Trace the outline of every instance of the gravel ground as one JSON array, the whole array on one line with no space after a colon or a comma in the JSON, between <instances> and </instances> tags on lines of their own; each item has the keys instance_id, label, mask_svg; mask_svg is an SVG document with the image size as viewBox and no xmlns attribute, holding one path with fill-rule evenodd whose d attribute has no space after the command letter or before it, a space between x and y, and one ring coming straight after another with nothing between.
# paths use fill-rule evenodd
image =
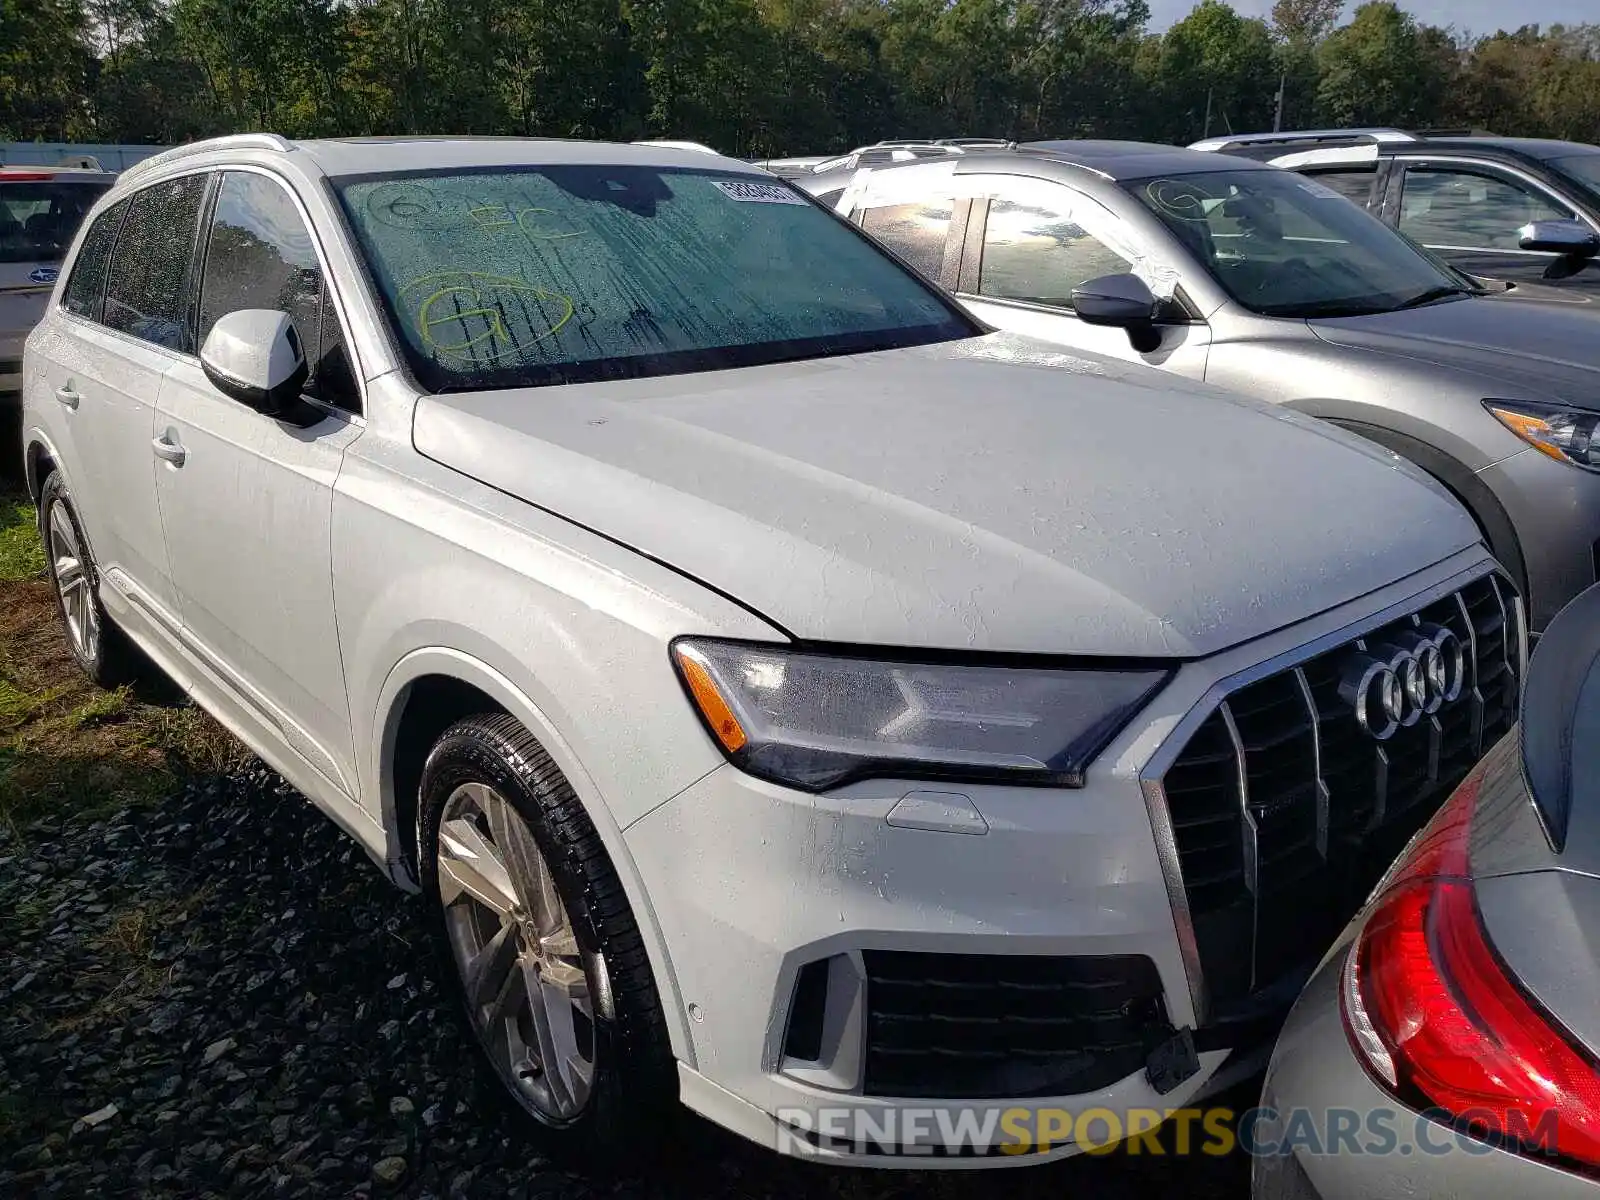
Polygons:
<instances>
[{"instance_id":1,"label":"gravel ground","mask_svg":"<svg viewBox=\"0 0 1600 1200\"><path fill-rule=\"evenodd\" d=\"M1118 1155L1012 1171L931 1175L818 1168L771 1156L692 1119L672 1158L646 1174L597 1178L560 1171L536 1158L483 1090L436 980L440 969L422 932L419 901L395 891L340 832L264 767L194 783L160 806L130 808L93 822L50 817L0 843L0 1196L146 1196L712 1197L973 1198L994 1193L1056 1199L1067 1190L1134 1196L1184 1193L1187 1200L1244 1196L1249 1172L1241 1158L1137 1159Z\"/></svg>"}]
</instances>

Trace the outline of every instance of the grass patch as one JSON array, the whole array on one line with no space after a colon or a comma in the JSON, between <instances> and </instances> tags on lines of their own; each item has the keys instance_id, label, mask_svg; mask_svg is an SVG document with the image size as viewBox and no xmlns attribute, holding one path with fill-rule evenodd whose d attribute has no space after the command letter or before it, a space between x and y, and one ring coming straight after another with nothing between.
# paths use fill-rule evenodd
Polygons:
<instances>
[{"instance_id":1,"label":"grass patch","mask_svg":"<svg viewBox=\"0 0 1600 1200\"><path fill-rule=\"evenodd\" d=\"M46 814L94 819L127 804L151 802L171 793L188 777L230 771L248 761L249 753L211 718L158 679L147 686L104 692L88 681L77 668L68 651L52 588L43 572L44 559L26 498L0 494L0 822L17 833ZM30 573L20 573L30 562L38 564Z\"/></svg>"},{"instance_id":2,"label":"grass patch","mask_svg":"<svg viewBox=\"0 0 1600 1200\"><path fill-rule=\"evenodd\" d=\"M37 531L34 507L25 496L0 496L0 582L17 581L41 577L45 569L45 556Z\"/></svg>"}]
</instances>

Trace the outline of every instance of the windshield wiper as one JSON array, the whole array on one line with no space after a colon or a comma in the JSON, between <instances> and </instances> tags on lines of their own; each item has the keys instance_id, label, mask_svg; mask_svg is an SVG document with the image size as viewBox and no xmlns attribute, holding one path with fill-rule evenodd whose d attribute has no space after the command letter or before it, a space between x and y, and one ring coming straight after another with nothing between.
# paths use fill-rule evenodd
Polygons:
<instances>
[{"instance_id":1,"label":"windshield wiper","mask_svg":"<svg viewBox=\"0 0 1600 1200\"><path fill-rule=\"evenodd\" d=\"M1415 308L1453 296L1474 294L1471 290L1455 285L1441 285L1429 289L1397 305L1393 311Z\"/></svg>"}]
</instances>

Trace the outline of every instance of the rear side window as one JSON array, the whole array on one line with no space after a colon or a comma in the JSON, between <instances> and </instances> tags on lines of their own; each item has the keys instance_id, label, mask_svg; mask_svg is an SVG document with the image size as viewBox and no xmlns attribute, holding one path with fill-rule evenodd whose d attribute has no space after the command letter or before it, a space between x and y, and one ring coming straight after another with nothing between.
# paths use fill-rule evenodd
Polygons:
<instances>
[{"instance_id":1,"label":"rear side window","mask_svg":"<svg viewBox=\"0 0 1600 1200\"><path fill-rule=\"evenodd\" d=\"M122 201L103 212L87 231L63 293L62 305L68 312L95 321L100 320L104 288L110 257L116 241L118 230L126 213L129 201Z\"/></svg>"},{"instance_id":2,"label":"rear side window","mask_svg":"<svg viewBox=\"0 0 1600 1200\"><path fill-rule=\"evenodd\" d=\"M860 219L862 227L890 247L929 279L939 281L942 275L946 244L953 215L953 202L949 200L934 200L927 202L878 207L864 211Z\"/></svg>"},{"instance_id":3,"label":"rear side window","mask_svg":"<svg viewBox=\"0 0 1600 1200\"><path fill-rule=\"evenodd\" d=\"M133 196L112 257L103 316L104 325L168 349L190 353L194 350L185 311L186 286L206 179L204 175L192 175L150 186Z\"/></svg>"},{"instance_id":4,"label":"rear side window","mask_svg":"<svg viewBox=\"0 0 1600 1200\"><path fill-rule=\"evenodd\" d=\"M1375 168L1363 169L1351 169L1308 171L1303 173L1363 207L1368 205L1377 173Z\"/></svg>"},{"instance_id":5,"label":"rear side window","mask_svg":"<svg viewBox=\"0 0 1600 1200\"><path fill-rule=\"evenodd\" d=\"M62 261L86 214L110 185L110 177L50 176L42 178L13 177L0 179L0 263L56 263Z\"/></svg>"},{"instance_id":6,"label":"rear side window","mask_svg":"<svg viewBox=\"0 0 1600 1200\"><path fill-rule=\"evenodd\" d=\"M201 347L219 317L245 308L285 312L293 320L311 370L306 391L347 407L353 400L353 389L346 391L348 371L343 369L342 331L326 291L322 269L311 233L284 184L254 172L228 172L223 176L214 208L201 287L198 337Z\"/></svg>"}]
</instances>

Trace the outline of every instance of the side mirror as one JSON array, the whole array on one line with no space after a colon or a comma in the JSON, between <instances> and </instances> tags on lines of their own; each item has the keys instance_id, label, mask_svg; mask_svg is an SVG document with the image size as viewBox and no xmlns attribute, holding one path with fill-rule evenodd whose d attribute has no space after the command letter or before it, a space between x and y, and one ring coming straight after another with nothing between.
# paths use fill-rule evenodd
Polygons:
<instances>
[{"instance_id":1,"label":"side mirror","mask_svg":"<svg viewBox=\"0 0 1600 1200\"><path fill-rule=\"evenodd\" d=\"M1594 585L1568 603L1547 626L1530 661L1524 685L1520 716L1523 771L1535 806L1558 854L1564 847L1576 791L1586 789L1591 800L1600 795L1600 673L1600 585Z\"/></svg>"},{"instance_id":2,"label":"side mirror","mask_svg":"<svg viewBox=\"0 0 1600 1200\"><path fill-rule=\"evenodd\" d=\"M1573 219L1553 219L1530 222L1519 230L1519 245L1522 250L1554 253L1577 259L1593 258L1600 250L1600 235L1580 221Z\"/></svg>"},{"instance_id":3,"label":"side mirror","mask_svg":"<svg viewBox=\"0 0 1600 1200\"><path fill-rule=\"evenodd\" d=\"M201 366L212 385L225 395L257 411L276 418L287 415L297 408L309 373L301 341L290 317L281 311L246 309L231 312L218 319L207 337L200 353Z\"/></svg>"},{"instance_id":4,"label":"side mirror","mask_svg":"<svg viewBox=\"0 0 1600 1200\"><path fill-rule=\"evenodd\" d=\"M1150 353L1160 348L1162 335L1155 325L1158 303L1146 282L1131 274L1114 274L1093 279L1073 288L1071 295L1073 308L1078 318L1086 324L1123 328L1133 349L1140 353Z\"/></svg>"},{"instance_id":5,"label":"side mirror","mask_svg":"<svg viewBox=\"0 0 1600 1200\"><path fill-rule=\"evenodd\" d=\"M1071 291L1072 304L1077 317L1087 324L1126 328L1153 325L1157 308L1157 301L1145 282L1132 274L1116 274L1099 277L1079 285Z\"/></svg>"}]
</instances>

